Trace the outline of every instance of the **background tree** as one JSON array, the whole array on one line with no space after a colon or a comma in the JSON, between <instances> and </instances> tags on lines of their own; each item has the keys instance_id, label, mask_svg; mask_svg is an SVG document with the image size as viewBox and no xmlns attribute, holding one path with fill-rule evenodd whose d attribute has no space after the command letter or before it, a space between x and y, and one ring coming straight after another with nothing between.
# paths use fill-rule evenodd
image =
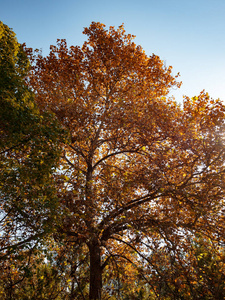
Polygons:
<instances>
[{"instance_id":1,"label":"background tree","mask_svg":"<svg viewBox=\"0 0 225 300\"><path fill-rule=\"evenodd\" d=\"M0 252L0 260L11 259L9 255L22 255L22 247L33 249L38 242L45 234L51 230L51 220L54 219L54 213L57 206L57 198L52 183L52 174L56 167L60 153L59 140L62 136L63 131L52 114L44 113L41 115L34 101L34 95L25 83L25 78L30 66L29 60L22 46L18 42L13 31L6 25L0 22L0 103L1 107L0 114Z\"/></svg>"},{"instance_id":2,"label":"background tree","mask_svg":"<svg viewBox=\"0 0 225 300\"><path fill-rule=\"evenodd\" d=\"M148 280L154 288L159 299L223 299L225 294L224 275L224 246L220 245L215 240L213 241L205 236L202 238L199 234L183 237L185 247L172 247L164 243L158 249L154 249L148 257L149 263L147 263L145 272L148 277Z\"/></svg>"},{"instance_id":3,"label":"background tree","mask_svg":"<svg viewBox=\"0 0 225 300\"><path fill-rule=\"evenodd\" d=\"M83 31L89 38L81 48L72 46L68 48L65 40L58 40L57 46L51 46L50 54L46 57L39 56L33 57L34 66L29 77L29 82L35 92L37 102L42 112L53 112L59 121L70 133L71 142L62 144L63 153L61 157L59 170L55 177L60 203L58 210L59 222L54 236L69 253L78 247L85 250L89 256L89 299L101 299L103 278L107 279L107 271L116 274L116 270L121 273L122 256L127 263L127 267L133 262L144 267L149 258L147 252L154 244L169 243L178 247L189 247L188 243L183 245L183 236L196 230L214 239L220 240L224 235L223 216L221 212L224 196L224 106L219 100L215 101L204 92L192 99L186 98L182 107L173 100L167 97L170 89L180 85L172 75L172 68L164 66L163 62L154 54L148 57L140 46L136 46L131 35L126 35L122 25L116 30L112 27L106 30L104 24L93 23ZM111 281L104 281L103 298ZM108 270L114 266L114 271Z\"/></svg>"},{"instance_id":4,"label":"background tree","mask_svg":"<svg viewBox=\"0 0 225 300\"><path fill-rule=\"evenodd\" d=\"M11 255L10 259L6 260L1 260L0 265L2 271L0 275L0 293L1 299L8 300L25 300L39 299L43 300L46 299L53 300L69 299L67 290L69 286L68 277L63 274L63 270L56 264L51 255L53 249L52 244L50 247L46 241L45 241L44 245L38 247L32 251L23 249L20 255ZM46 253L46 249L48 249L48 253Z\"/></svg>"}]
</instances>

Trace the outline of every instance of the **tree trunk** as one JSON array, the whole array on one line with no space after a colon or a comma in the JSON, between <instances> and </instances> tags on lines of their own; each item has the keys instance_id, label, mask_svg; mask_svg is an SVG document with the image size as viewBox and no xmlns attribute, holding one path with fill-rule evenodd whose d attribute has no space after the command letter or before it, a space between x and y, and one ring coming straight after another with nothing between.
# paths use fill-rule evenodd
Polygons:
<instances>
[{"instance_id":1,"label":"tree trunk","mask_svg":"<svg viewBox=\"0 0 225 300\"><path fill-rule=\"evenodd\" d=\"M90 277L89 296L89 300L101 300L102 279L101 257L100 252L100 246L98 240L94 240L89 244L90 258Z\"/></svg>"}]
</instances>

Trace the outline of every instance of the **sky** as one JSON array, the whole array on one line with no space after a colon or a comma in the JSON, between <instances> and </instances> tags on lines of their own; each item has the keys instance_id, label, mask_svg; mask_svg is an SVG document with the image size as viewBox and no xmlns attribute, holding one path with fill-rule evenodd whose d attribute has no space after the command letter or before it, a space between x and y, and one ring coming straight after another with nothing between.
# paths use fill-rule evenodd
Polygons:
<instances>
[{"instance_id":1,"label":"sky","mask_svg":"<svg viewBox=\"0 0 225 300\"><path fill-rule=\"evenodd\" d=\"M49 45L56 45L56 40L62 38L67 40L68 45L82 45L86 38L82 33L84 27L88 27L92 21L104 23L107 27L112 26L118 27L124 22L126 32L136 36L134 42L142 47L149 56L153 53L160 56L166 66L173 66L173 75L180 73L179 80L184 82L179 90L172 90L171 94L181 103L184 95L191 97L198 95L204 89L214 99L220 98L225 101L225 0L96 0L0 0L0 20L14 30L20 44L25 42L28 47L42 49L43 56L49 54Z\"/></svg>"}]
</instances>

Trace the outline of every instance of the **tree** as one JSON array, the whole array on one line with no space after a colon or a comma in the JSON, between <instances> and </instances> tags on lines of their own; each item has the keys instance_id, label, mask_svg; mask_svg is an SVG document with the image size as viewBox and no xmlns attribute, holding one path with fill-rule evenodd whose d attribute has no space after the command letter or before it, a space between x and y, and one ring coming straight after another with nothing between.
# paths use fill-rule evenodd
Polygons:
<instances>
[{"instance_id":1,"label":"tree","mask_svg":"<svg viewBox=\"0 0 225 300\"><path fill-rule=\"evenodd\" d=\"M13 31L6 25L0 22L0 102L1 106L0 117L0 251L0 260L9 259L11 254L15 255L16 250L20 256L21 251L21 247L29 247L32 249L35 245L51 228L51 220L55 215L55 210L57 206L57 198L52 183L52 174L57 165L60 153L59 143L59 139L62 139L62 128L58 125L54 116L48 113L44 113L41 115L34 101L34 95L25 82L25 78L30 67L30 63L26 53L23 48L18 42Z\"/></svg>"},{"instance_id":2,"label":"tree","mask_svg":"<svg viewBox=\"0 0 225 300\"><path fill-rule=\"evenodd\" d=\"M213 101L205 92L191 99L186 98L182 107L168 96L170 89L181 85L172 74L172 68L165 66L158 56L152 55L148 57L140 46L135 46L132 35L126 34L122 25L117 30L112 27L106 30L103 24L93 22L84 32L89 38L81 47L75 46L68 47L65 40L58 40L57 46L51 46L50 54L45 58L40 55L32 57L34 65L28 81L35 92L37 102L41 111L54 113L61 124L70 132L70 142L62 144L63 153L55 179L60 201L59 222L54 236L69 252L84 246L89 256L89 299L101 299L103 279L107 278L107 271L116 274L116 268L120 273L121 259L129 265L133 260L133 265L141 272L140 266L148 261L147 251L154 245L167 242L178 247L186 247L182 243L182 236L193 231L199 231L218 240L225 234L221 211L224 199L224 107L220 100ZM109 282L104 282L103 298L107 290Z\"/></svg>"},{"instance_id":3,"label":"tree","mask_svg":"<svg viewBox=\"0 0 225 300\"><path fill-rule=\"evenodd\" d=\"M214 240L213 242L205 236L202 238L199 234L183 237L185 247L174 247L172 248L165 244L161 245L158 249L154 249L149 257L149 264L146 264L146 272L148 279L151 283L160 299L223 299L225 294L224 275L225 277L224 252L224 247Z\"/></svg>"},{"instance_id":4,"label":"tree","mask_svg":"<svg viewBox=\"0 0 225 300\"><path fill-rule=\"evenodd\" d=\"M64 270L56 264L55 264L51 255L52 244L48 245L49 240L45 240L44 244L42 240L42 246L31 251L22 250L20 256L14 255L16 256L11 255L10 259L0 261L1 270L0 279L0 293L1 299L8 300L26 300L39 299L43 300L46 299L53 300L69 299L67 291L69 287L67 282L68 278L63 272ZM48 253L46 255L46 249L48 249Z\"/></svg>"}]
</instances>

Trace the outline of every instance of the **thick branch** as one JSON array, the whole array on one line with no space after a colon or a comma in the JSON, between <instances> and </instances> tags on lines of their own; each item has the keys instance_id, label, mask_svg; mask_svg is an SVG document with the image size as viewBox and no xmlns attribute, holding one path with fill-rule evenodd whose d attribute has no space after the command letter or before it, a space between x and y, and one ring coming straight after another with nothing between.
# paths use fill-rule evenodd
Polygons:
<instances>
[{"instance_id":1,"label":"thick branch","mask_svg":"<svg viewBox=\"0 0 225 300\"><path fill-rule=\"evenodd\" d=\"M122 207L118 209L116 209L103 220L100 224L101 229L106 223L107 223L114 218L117 217L126 211L130 210L130 209L138 206L143 204L147 202L155 199L162 195L158 194L158 191L156 191L151 194L149 194L145 196L137 198L129 202L125 205Z\"/></svg>"},{"instance_id":2,"label":"thick branch","mask_svg":"<svg viewBox=\"0 0 225 300\"><path fill-rule=\"evenodd\" d=\"M110 157L115 156L119 154L128 153L139 153L140 155L140 152L137 152L140 150L140 146L138 149L132 150L125 150L112 153L107 155L102 158L97 162L95 164L93 167L94 170L100 163L101 163L105 160L109 158Z\"/></svg>"}]
</instances>

